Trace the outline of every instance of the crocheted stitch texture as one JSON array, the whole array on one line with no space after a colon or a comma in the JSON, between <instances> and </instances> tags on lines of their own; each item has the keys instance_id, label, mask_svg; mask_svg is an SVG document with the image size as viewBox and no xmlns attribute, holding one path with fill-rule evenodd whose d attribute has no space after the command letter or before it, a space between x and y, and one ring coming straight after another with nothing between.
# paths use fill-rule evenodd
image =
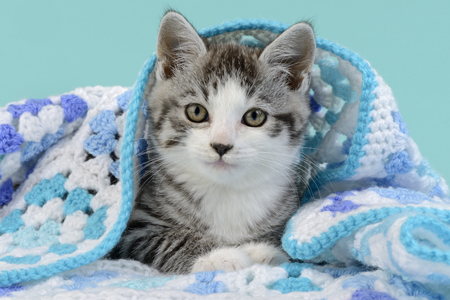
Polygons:
<instances>
[{"instance_id":1,"label":"crocheted stitch texture","mask_svg":"<svg viewBox=\"0 0 450 300\"><path fill-rule=\"evenodd\" d=\"M146 61L133 87L95 87L81 88L69 93L44 99L29 99L10 104L0 110L0 276L0 295L31 295L40 289L49 296L63 293L69 298L86 289L112 297L153 295L155 299L169 294L194 298L198 295L227 293L265 298L287 296L289 292L311 293L324 300L338 295L343 299L387 299L410 296L443 299L445 284L449 283L450 245L448 198L448 188L443 179L432 170L409 135L390 89L368 63L356 54L332 42L318 38L311 85L310 104L313 112L302 155L309 155L321 168L312 180L302 206L289 222L283 240L283 248L294 258L335 265L288 264L281 267L256 266L234 273L211 272L177 277L159 275L153 270L132 261L107 262L99 261L90 266L70 271L98 260L114 246L125 228L131 209L135 186L134 167L146 158L141 154L145 149L144 128L146 113L142 98L147 81L156 61L155 54ZM198 32L212 43L236 42L254 47L263 47L286 29L287 25L265 20L237 20ZM47 281L23 283L51 276ZM346 268L336 268L337 262Z\"/></svg>"}]
</instances>

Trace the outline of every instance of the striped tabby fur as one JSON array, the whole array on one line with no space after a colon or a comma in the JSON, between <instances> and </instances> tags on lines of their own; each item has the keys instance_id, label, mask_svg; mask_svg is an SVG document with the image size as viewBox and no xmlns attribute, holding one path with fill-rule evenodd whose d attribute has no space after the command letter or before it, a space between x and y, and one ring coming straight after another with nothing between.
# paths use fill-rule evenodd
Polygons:
<instances>
[{"instance_id":1,"label":"striped tabby fur","mask_svg":"<svg viewBox=\"0 0 450 300\"><path fill-rule=\"evenodd\" d=\"M165 272L184 273L216 269L235 270L256 263L278 264L288 259L281 247L280 241L286 222L298 207L300 197L296 185L302 136L310 114L308 93L309 89L309 73L312 67L315 45L313 32L308 24L300 23L291 27L263 50L231 43L218 45L210 44L199 36L191 25L179 13L169 12L163 18L158 36L158 60L155 71L151 75L144 97L150 112L150 119L147 125L149 145L148 149L149 165L141 184L127 228L118 244L111 254L112 258L133 258ZM247 126L243 117L250 109L257 109L266 114L266 121L258 127ZM187 117L186 109L189 104L200 105L206 109L208 118L200 122L193 122Z\"/></svg>"}]
</instances>

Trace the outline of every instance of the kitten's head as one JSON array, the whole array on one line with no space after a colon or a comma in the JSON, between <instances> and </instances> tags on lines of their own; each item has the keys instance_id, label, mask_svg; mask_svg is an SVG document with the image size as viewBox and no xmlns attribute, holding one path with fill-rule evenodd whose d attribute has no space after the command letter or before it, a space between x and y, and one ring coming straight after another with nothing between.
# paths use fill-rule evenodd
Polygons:
<instances>
[{"instance_id":1,"label":"kitten's head","mask_svg":"<svg viewBox=\"0 0 450 300\"><path fill-rule=\"evenodd\" d=\"M315 40L312 28L306 23L295 24L262 50L232 43L217 45L210 44L198 34L182 15L170 11L163 17L158 36L157 55L158 59L154 75L155 81L146 100L151 113L152 141L163 158L165 167L187 178L199 175L218 183L245 183L286 176L297 162L303 134L310 114L308 91L310 82L309 73L313 65L315 45Z\"/></svg>"}]
</instances>

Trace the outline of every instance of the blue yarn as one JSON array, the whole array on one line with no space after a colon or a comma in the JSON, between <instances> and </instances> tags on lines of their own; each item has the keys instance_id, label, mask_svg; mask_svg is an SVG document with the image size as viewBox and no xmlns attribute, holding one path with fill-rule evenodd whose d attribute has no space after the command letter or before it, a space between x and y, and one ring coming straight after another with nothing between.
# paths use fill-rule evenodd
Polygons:
<instances>
[{"instance_id":1,"label":"blue yarn","mask_svg":"<svg viewBox=\"0 0 450 300\"><path fill-rule=\"evenodd\" d=\"M339 114L334 113L330 111L327 111L324 118L325 118L325 119L331 126L335 124L339 118Z\"/></svg>"},{"instance_id":2,"label":"blue yarn","mask_svg":"<svg viewBox=\"0 0 450 300\"><path fill-rule=\"evenodd\" d=\"M117 277L119 275L115 272L105 271L95 271L92 275L88 276L83 276L75 275L70 278L71 281L72 279L73 284L60 286L63 288L69 291L83 289L89 287L93 288L97 286L96 282L97 283Z\"/></svg>"},{"instance_id":3,"label":"blue yarn","mask_svg":"<svg viewBox=\"0 0 450 300\"><path fill-rule=\"evenodd\" d=\"M388 294L387 293L371 290L356 290L353 294L351 300L396 300L396 298L394 298Z\"/></svg>"},{"instance_id":4,"label":"blue yarn","mask_svg":"<svg viewBox=\"0 0 450 300\"><path fill-rule=\"evenodd\" d=\"M126 287L137 290L147 290L151 288L163 286L169 281L177 277L175 276L166 276L164 277L147 277L134 279L113 284L110 286L119 287Z\"/></svg>"},{"instance_id":5,"label":"blue yarn","mask_svg":"<svg viewBox=\"0 0 450 300\"><path fill-rule=\"evenodd\" d=\"M223 274L224 272L225 271L218 270L216 271L211 271L201 272L197 272L195 275L197 281L206 283L211 282L212 282L215 276L219 274Z\"/></svg>"},{"instance_id":6,"label":"blue yarn","mask_svg":"<svg viewBox=\"0 0 450 300\"><path fill-rule=\"evenodd\" d=\"M33 115L37 115L42 108L44 106L53 104L50 99L46 98L47 99L30 99L26 100L25 104L18 105L14 104L10 104L7 108L7 111L11 113L12 114L14 118L18 118L25 112L29 112Z\"/></svg>"},{"instance_id":7,"label":"blue yarn","mask_svg":"<svg viewBox=\"0 0 450 300\"><path fill-rule=\"evenodd\" d=\"M1 259L0 260L1 261L13 264L34 264L40 261L41 257L38 255L25 255L27 256L20 257L8 256L4 257Z\"/></svg>"},{"instance_id":8,"label":"blue yarn","mask_svg":"<svg viewBox=\"0 0 450 300\"><path fill-rule=\"evenodd\" d=\"M46 179L41 180L38 184L34 186L30 192L26 194L24 198L27 203L31 205L32 204L39 206L43 206L46 202L56 197L64 198L67 193L64 187L65 181L67 180L62 174L56 174L50 181Z\"/></svg>"},{"instance_id":9,"label":"blue yarn","mask_svg":"<svg viewBox=\"0 0 450 300\"><path fill-rule=\"evenodd\" d=\"M147 102L145 101L143 101L141 108L141 109L143 113L144 119L148 119L148 113Z\"/></svg>"},{"instance_id":10,"label":"blue yarn","mask_svg":"<svg viewBox=\"0 0 450 300\"><path fill-rule=\"evenodd\" d=\"M27 163L23 165L28 166L28 169L25 175L25 179L29 179L28 178L31 173L33 173L34 169L36 165L36 163L32 163L32 164Z\"/></svg>"},{"instance_id":11,"label":"blue yarn","mask_svg":"<svg viewBox=\"0 0 450 300\"><path fill-rule=\"evenodd\" d=\"M436 245L427 239L425 238L415 237L416 240L418 244L423 245L421 246L425 246L429 248L435 248L438 246Z\"/></svg>"},{"instance_id":12,"label":"blue yarn","mask_svg":"<svg viewBox=\"0 0 450 300\"><path fill-rule=\"evenodd\" d=\"M371 237L381 233L385 236L386 236L389 229L391 228L392 224L400 218L405 216L407 214L401 213L395 215L387 217L381 224L371 229L365 233L361 239L360 250L359 250L361 254L365 256L369 256L371 254L370 245L369 241Z\"/></svg>"},{"instance_id":13,"label":"blue yarn","mask_svg":"<svg viewBox=\"0 0 450 300\"><path fill-rule=\"evenodd\" d=\"M59 255L63 255L68 254L75 252L78 248L77 246L70 244L58 244L50 246L48 252L50 253L54 253Z\"/></svg>"},{"instance_id":14,"label":"blue yarn","mask_svg":"<svg viewBox=\"0 0 450 300\"><path fill-rule=\"evenodd\" d=\"M296 278L291 277L284 279L280 279L275 282L272 287L272 289L277 290L283 293L283 294L296 291L301 292L320 291L323 289L322 288L314 285L309 278L304 277Z\"/></svg>"},{"instance_id":15,"label":"blue yarn","mask_svg":"<svg viewBox=\"0 0 450 300\"><path fill-rule=\"evenodd\" d=\"M349 212L358 208L363 205L354 204L352 201L348 200L343 200L345 201L338 201L334 203L331 205L324 206L321 210L321 212L328 211L332 212L333 217L335 217L337 212L345 213Z\"/></svg>"},{"instance_id":16,"label":"blue yarn","mask_svg":"<svg viewBox=\"0 0 450 300\"><path fill-rule=\"evenodd\" d=\"M354 195L354 193L350 192L346 192L342 193L336 193L336 196L332 196L327 198L332 200L333 204L322 207L321 212L328 211L333 212L333 217L335 217L337 212L345 213L356 209L360 207L362 205L354 204L352 201L348 200L344 200L344 197Z\"/></svg>"},{"instance_id":17,"label":"blue yarn","mask_svg":"<svg viewBox=\"0 0 450 300\"><path fill-rule=\"evenodd\" d=\"M224 283L220 281L214 281L212 282L206 283L202 282L198 283L194 283L188 286L184 291L201 295L207 295L215 293L222 293L226 291L226 288Z\"/></svg>"},{"instance_id":18,"label":"blue yarn","mask_svg":"<svg viewBox=\"0 0 450 300\"><path fill-rule=\"evenodd\" d=\"M401 227L399 239L404 246L407 252L422 259L437 262L442 262L450 266L450 252L441 250L436 248L432 249L419 243L413 235L414 229L418 228L422 228L434 233L445 244L450 246L450 228L444 223L450 223L450 216L447 216L439 221L434 217L425 215L417 215L419 216L409 217Z\"/></svg>"},{"instance_id":19,"label":"blue yarn","mask_svg":"<svg viewBox=\"0 0 450 300\"><path fill-rule=\"evenodd\" d=\"M431 169L429 162L426 160L424 160L420 162L420 163L417 167L417 173L418 173L420 177L424 177L424 176L428 175Z\"/></svg>"},{"instance_id":20,"label":"blue yarn","mask_svg":"<svg viewBox=\"0 0 450 300\"><path fill-rule=\"evenodd\" d=\"M10 178L1 184L0 189L0 206L6 205L7 204L12 200L12 196L14 192L13 184L11 179Z\"/></svg>"},{"instance_id":21,"label":"blue yarn","mask_svg":"<svg viewBox=\"0 0 450 300\"><path fill-rule=\"evenodd\" d=\"M372 179L374 183L375 186L386 188L390 187L397 188L398 186L399 185L394 182L395 178L395 175L389 175L383 178L374 178Z\"/></svg>"},{"instance_id":22,"label":"blue yarn","mask_svg":"<svg viewBox=\"0 0 450 300\"><path fill-rule=\"evenodd\" d=\"M23 248L28 249L43 246L50 246L55 245L59 243L59 236L61 224L56 222L52 220L48 220L37 230L32 226L23 227L21 228L13 234L13 238L14 244Z\"/></svg>"},{"instance_id":23,"label":"blue yarn","mask_svg":"<svg viewBox=\"0 0 450 300\"><path fill-rule=\"evenodd\" d=\"M184 291L202 295L206 295L214 293L220 293L225 292L225 286L223 282L219 281L213 281L214 277L219 274L224 273L224 272L219 270L217 271L199 272L195 274L196 280L199 281L188 286Z\"/></svg>"},{"instance_id":24,"label":"blue yarn","mask_svg":"<svg viewBox=\"0 0 450 300\"><path fill-rule=\"evenodd\" d=\"M95 133L99 133L103 131L105 131L111 133L117 133L117 127L115 123L115 115L113 111L109 110L102 110L97 116L93 117L89 123L91 128Z\"/></svg>"},{"instance_id":25,"label":"blue yarn","mask_svg":"<svg viewBox=\"0 0 450 300\"><path fill-rule=\"evenodd\" d=\"M359 251L363 256L368 256L371 254L370 245L369 241L371 237L380 233L381 233L382 229L381 226L376 226L378 227L373 228L364 234L362 239L361 240L361 245Z\"/></svg>"},{"instance_id":26,"label":"blue yarn","mask_svg":"<svg viewBox=\"0 0 450 300\"><path fill-rule=\"evenodd\" d=\"M110 154L116 148L117 142L116 137L117 131L117 127L115 123L115 115L113 111L109 110L102 111L89 122L91 129L97 134L91 136L83 142L84 148L90 153L95 156L103 154Z\"/></svg>"},{"instance_id":27,"label":"blue yarn","mask_svg":"<svg viewBox=\"0 0 450 300\"><path fill-rule=\"evenodd\" d=\"M302 151L306 154L314 153L317 149L319 145L323 138L323 134L320 132L316 132L314 136L312 137L309 136L305 138L305 141Z\"/></svg>"},{"instance_id":28,"label":"blue yarn","mask_svg":"<svg viewBox=\"0 0 450 300\"><path fill-rule=\"evenodd\" d=\"M437 185L432 189L430 190L429 195L431 197L437 196L440 197L444 196L444 193L442 189L439 185Z\"/></svg>"},{"instance_id":29,"label":"blue yarn","mask_svg":"<svg viewBox=\"0 0 450 300\"><path fill-rule=\"evenodd\" d=\"M61 101L61 105L64 111L65 121L69 122L70 123L74 121L80 117L85 117L86 113L88 109L88 106L85 100L77 96L72 94L67 94L69 95L63 95L60 97Z\"/></svg>"},{"instance_id":30,"label":"blue yarn","mask_svg":"<svg viewBox=\"0 0 450 300\"><path fill-rule=\"evenodd\" d=\"M139 159L140 173L142 179L147 169L145 168L149 165L147 164L148 160L148 157L145 151L146 150L148 146L147 142L145 138L142 138L135 142L134 156L135 154L138 158Z\"/></svg>"},{"instance_id":31,"label":"blue yarn","mask_svg":"<svg viewBox=\"0 0 450 300\"><path fill-rule=\"evenodd\" d=\"M310 100L310 107L313 112L319 112L322 108L322 106L316 102L313 96L313 95L310 94L309 96Z\"/></svg>"},{"instance_id":32,"label":"blue yarn","mask_svg":"<svg viewBox=\"0 0 450 300\"><path fill-rule=\"evenodd\" d=\"M450 285L450 277L447 276L443 274L437 273L433 273L429 275L428 274L427 279L435 283L440 284Z\"/></svg>"},{"instance_id":33,"label":"blue yarn","mask_svg":"<svg viewBox=\"0 0 450 300\"><path fill-rule=\"evenodd\" d=\"M318 62L318 64L320 68L321 74L320 72L321 78L322 80L332 86L336 85L337 83L346 79L339 71L338 68L338 61L334 58L328 57Z\"/></svg>"},{"instance_id":34,"label":"blue yarn","mask_svg":"<svg viewBox=\"0 0 450 300\"><path fill-rule=\"evenodd\" d=\"M117 161L112 162L109 169L110 173L114 175L116 178L120 178L120 160L115 160Z\"/></svg>"},{"instance_id":35,"label":"blue yarn","mask_svg":"<svg viewBox=\"0 0 450 300\"><path fill-rule=\"evenodd\" d=\"M408 157L408 154L404 151L403 151L392 154L389 160L385 166L385 170L389 175L394 174L405 174L410 172L414 167L414 166L410 161Z\"/></svg>"},{"instance_id":36,"label":"blue yarn","mask_svg":"<svg viewBox=\"0 0 450 300\"><path fill-rule=\"evenodd\" d=\"M390 284L396 287L405 292L406 295L410 296L423 297L429 300L445 300L445 297L443 295L427 290L424 285L418 282L413 281L409 282L404 280L398 275L392 275L389 281Z\"/></svg>"},{"instance_id":37,"label":"blue yarn","mask_svg":"<svg viewBox=\"0 0 450 300\"><path fill-rule=\"evenodd\" d=\"M288 276L291 277L297 277L301 276L301 272L305 269L309 268L313 268L313 265L308 263L301 263L296 262L292 263L285 263L280 266L285 269L288 273Z\"/></svg>"},{"instance_id":38,"label":"blue yarn","mask_svg":"<svg viewBox=\"0 0 450 300\"><path fill-rule=\"evenodd\" d=\"M366 290L370 290L374 288L374 284L377 279L377 277L372 275L366 276L368 275L357 275L355 276L347 279L342 282L342 287L343 289L352 288L362 289ZM348 274L353 276L355 274Z\"/></svg>"},{"instance_id":39,"label":"blue yarn","mask_svg":"<svg viewBox=\"0 0 450 300\"><path fill-rule=\"evenodd\" d=\"M358 249L352 246L350 249L350 252L353 257L358 261L362 263L365 263L365 258L362 252Z\"/></svg>"},{"instance_id":40,"label":"blue yarn","mask_svg":"<svg viewBox=\"0 0 450 300\"><path fill-rule=\"evenodd\" d=\"M97 239L101 237L105 231L106 227L103 223L106 218L107 206L104 206L100 208L90 216L88 217L87 221L86 226L83 231L85 235L85 239Z\"/></svg>"},{"instance_id":41,"label":"blue yarn","mask_svg":"<svg viewBox=\"0 0 450 300\"><path fill-rule=\"evenodd\" d=\"M327 169L333 169L338 168L344 165L345 163L345 161L341 161L343 162L331 163L327 163L326 168Z\"/></svg>"},{"instance_id":42,"label":"blue yarn","mask_svg":"<svg viewBox=\"0 0 450 300\"><path fill-rule=\"evenodd\" d=\"M400 132L406 135L409 135L406 125L403 120L401 114L398 112L394 112L394 110L391 114L393 118L394 122L396 122L399 126L399 128Z\"/></svg>"},{"instance_id":43,"label":"blue yarn","mask_svg":"<svg viewBox=\"0 0 450 300\"><path fill-rule=\"evenodd\" d=\"M336 258L332 252L332 248L327 248L318 256L311 260L311 262L316 263L321 263L325 262L329 264L338 263L340 262L336 259Z\"/></svg>"},{"instance_id":44,"label":"blue yarn","mask_svg":"<svg viewBox=\"0 0 450 300\"><path fill-rule=\"evenodd\" d=\"M324 272L330 275L334 278L337 278L342 276L346 276L348 275L353 276L359 273L369 271L370 269L371 268L364 267L350 266L352 267L340 268L324 268Z\"/></svg>"},{"instance_id":45,"label":"blue yarn","mask_svg":"<svg viewBox=\"0 0 450 300\"><path fill-rule=\"evenodd\" d=\"M317 47L330 52L349 62L361 72L363 80L362 85L362 92L360 98L360 102L358 114L358 121L353 139L353 146L351 147L349 157L341 168L337 169L321 171L313 178L314 182L317 182L317 186L312 185L310 190L308 190L305 197L310 199L315 192L320 189L322 185L329 182L346 180L355 174L355 171L360 165L359 159L366 154L362 149L368 142L365 137L370 131L369 125L373 119L369 115L373 108L371 103L375 98L373 91L378 85L375 79L375 75L369 64L356 54L331 42L316 37L316 43Z\"/></svg>"},{"instance_id":46,"label":"blue yarn","mask_svg":"<svg viewBox=\"0 0 450 300\"><path fill-rule=\"evenodd\" d=\"M428 196L420 192L410 190L403 188L389 189L373 188L368 189L375 192L381 196L384 197L396 200L402 204L419 204L425 201L433 201Z\"/></svg>"},{"instance_id":47,"label":"blue yarn","mask_svg":"<svg viewBox=\"0 0 450 300\"><path fill-rule=\"evenodd\" d=\"M395 268L401 273L407 275L407 274L395 259L393 255L392 248L392 243L391 241L387 241L386 244L386 246L389 257L391 263L394 267Z\"/></svg>"},{"instance_id":48,"label":"blue yarn","mask_svg":"<svg viewBox=\"0 0 450 300\"><path fill-rule=\"evenodd\" d=\"M351 138L347 138L343 143L342 146L342 150L344 154L349 155L350 148L352 145L352 140Z\"/></svg>"},{"instance_id":49,"label":"blue yarn","mask_svg":"<svg viewBox=\"0 0 450 300\"><path fill-rule=\"evenodd\" d=\"M119 106L122 110L126 111L128 107L128 103L130 102L133 92L132 88L131 90L125 92L117 97L117 102Z\"/></svg>"},{"instance_id":50,"label":"blue yarn","mask_svg":"<svg viewBox=\"0 0 450 300\"><path fill-rule=\"evenodd\" d=\"M318 64L321 70L321 79L325 82L332 86L332 92L335 96L340 98L349 103L353 103L357 98L357 94L350 86L347 79L339 72L338 67L338 62L331 58L326 58L318 62Z\"/></svg>"},{"instance_id":51,"label":"blue yarn","mask_svg":"<svg viewBox=\"0 0 450 300\"><path fill-rule=\"evenodd\" d=\"M6 124L1 124L0 127L0 155L4 155L10 153L15 152L20 150L21 146L24 142L23 138L20 134L16 132L14 127L10 125Z\"/></svg>"},{"instance_id":52,"label":"blue yarn","mask_svg":"<svg viewBox=\"0 0 450 300\"><path fill-rule=\"evenodd\" d=\"M102 154L110 154L116 148L117 142L117 141L112 134L105 134L107 133L103 134L94 135L90 137L84 141L84 148L91 154L95 156L98 156Z\"/></svg>"},{"instance_id":53,"label":"blue yarn","mask_svg":"<svg viewBox=\"0 0 450 300\"><path fill-rule=\"evenodd\" d=\"M264 46L261 42L261 41L257 39L252 36L248 36L244 35L241 38L240 43L241 45L245 45L249 47L256 48L263 48Z\"/></svg>"},{"instance_id":54,"label":"blue yarn","mask_svg":"<svg viewBox=\"0 0 450 300\"><path fill-rule=\"evenodd\" d=\"M5 296L12 297L13 295L11 292L21 291L25 289L25 287L20 285L11 285L13 286L5 287L0 287L0 297Z\"/></svg>"},{"instance_id":55,"label":"blue yarn","mask_svg":"<svg viewBox=\"0 0 450 300\"><path fill-rule=\"evenodd\" d=\"M55 134L47 134L43 137L39 143L30 141L26 143L23 150L20 161L23 163L31 160L35 158L41 153L46 150L54 144L59 140L60 140L64 133L64 129L60 128Z\"/></svg>"},{"instance_id":56,"label":"blue yarn","mask_svg":"<svg viewBox=\"0 0 450 300\"><path fill-rule=\"evenodd\" d=\"M64 202L63 211L66 216L67 216L79 210L80 210L84 213L88 213L92 212L92 210L89 205L91 200L93 196L86 191L86 190L80 188L76 188L72 191L71 191L67 197L66 201Z\"/></svg>"},{"instance_id":57,"label":"blue yarn","mask_svg":"<svg viewBox=\"0 0 450 300\"><path fill-rule=\"evenodd\" d=\"M139 107L148 77L155 64L156 56L152 56L145 64L140 73L135 88L132 99L129 105L124 138L121 151L122 155L121 171L122 175L122 200L118 219L113 228L97 247L83 254L65 259L48 265L30 268L26 270L0 271L0 285L8 285L25 280L35 280L92 262L107 253L117 242L128 221L133 195L134 185L132 167L133 158L132 153ZM374 108L370 105L374 98L373 91L377 85L373 72L369 65L357 55L333 43L317 38L316 42L318 47L331 52L348 61L362 73L363 79L359 109L360 119L355 132L354 145L351 149L350 157L340 169L319 173L315 181L322 183L331 180L344 180L352 176L359 165L359 160L364 154L362 148L367 142L365 136L370 130L367 125L372 121L368 114ZM239 20L230 22L208 29L199 32L206 37L237 30L258 29L269 30L275 33L280 33L290 26L281 23L264 20Z\"/></svg>"},{"instance_id":58,"label":"blue yarn","mask_svg":"<svg viewBox=\"0 0 450 300\"><path fill-rule=\"evenodd\" d=\"M423 160L417 167L417 171L420 177L429 176L431 176L436 182L440 182L441 178L440 177L431 167L428 161L427 160Z\"/></svg>"},{"instance_id":59,"label":"blue yarn","mask_svg":"<svg viewBox=\"0 0 450 300\"><path fill-rule=\"evenodd\" d=\"M135 142L134 152L134 155L138 155L145 151L147 149L148 143L147 145L147 140L144 138L142 138L138 140Z\"/></svg>"},{"instance_id":60,"label":"blue yarn","mask_svg":"<svg viewBox=\"0 0 450 300\"><path fill-rule=\"evenodd\" d=\"M17 231L21 226L24 226L24 223L21 217L22 215L22 211L18 209L14 209L10 214L2 219L0 223L0 233L13 233Z\"/></svg>"},{"instance_id":61,"label":"blue yarn","mask_svg":"<svg viewBox=\"0 0 450 300\"><path fill-rule=\"evenodd\" d=\"M319 255L324 251L332 246L343 237L351 235L351 233L360 228L370 224L377 223L386 218L392 215L404 212L417 212L421 214L426 214L433 215L445 222L450 223L450 211L424 207L415 207L408 206L404 207L385 207L378 209L372 209L368 211L352 215L341 221L337 224L329 227L327 231L320 233L320 235L312 238L310 242L298 243L293 237L294 232L293 217L289 220L286 227L286 231L282 238L282 242L283 248L291 257L299 259L311 259Z\"/></svg>"}]
</instances>

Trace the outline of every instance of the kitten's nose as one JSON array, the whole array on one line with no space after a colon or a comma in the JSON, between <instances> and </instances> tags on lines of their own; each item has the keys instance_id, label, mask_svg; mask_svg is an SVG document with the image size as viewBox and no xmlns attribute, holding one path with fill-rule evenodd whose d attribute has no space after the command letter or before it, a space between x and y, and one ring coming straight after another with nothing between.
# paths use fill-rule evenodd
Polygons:
<instances>
[{"instance_id":1,"label":"kitten's nose","mask_svg":"<svg viewBox=\"0 0 450 300\"><path fill-rule=\"evenodd\" d=\"M221 157L229 150L234 146L231 145L215 144L211 144L211 148L212 146L220 156Z\"/></svg>"}]
</instances>

